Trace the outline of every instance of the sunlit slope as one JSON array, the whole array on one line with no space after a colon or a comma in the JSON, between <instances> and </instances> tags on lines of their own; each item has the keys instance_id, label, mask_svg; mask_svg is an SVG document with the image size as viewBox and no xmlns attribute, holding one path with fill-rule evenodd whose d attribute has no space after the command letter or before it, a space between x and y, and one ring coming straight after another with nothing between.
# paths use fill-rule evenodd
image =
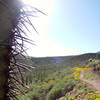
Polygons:
<instances>
[{"instance_id":1,"label":"sunlit slope","mask_svg":"<svg viewBox=\"0 0 100 100\"><path fill-rule=\"evenodd\" d=\"M97 97L98 99L100 94L99 91L89 86L90 84L83 80L92 80L99 79L100 77L97 76L98 72L99 74L98 67L99 65L100 67L100 55L96 53L89 53L87 54L80 55L74 56L54 57L35 58L31 57L30 58L32 61L32 66L34 66L34 69L31 70L31 72L25 71L27 72L22 73L23 77L23 80L27 88L22 89L25 93L25 95L20 95L18 96L19 100L80 100L82 97L82 100L96 100ZM20 62L24 63L21 59ZM96 67L93 66L95 65Z\"/></svg>"},{"instance_id":2,"label":"sunlit slope","mask_svg":"<svg viewBox=\"0 0 100 100\"><path fill-rule=\"evenodd\" d=\"M100 96L100 91L98 89L94 89L94 85L87 82L83 80L83 76L86 81L87 80L86 77L84 77L84 73L81 73L81 71L88 72L88 71L92 71L93 67L88 65L83 65L85 66L69 67L62 70L49 75L45 80L37 82L34 82L28 85L28 89L29 87L27 94L20 96L19 97L20 100L100 100L98 99ZM87 72L86 76L88 74ZM95 74L94 74L95 76L97 75ZM100 79L99 76L98 79ZM95 79L94 80L95 82Z\"/></svg>"}]
</instances>

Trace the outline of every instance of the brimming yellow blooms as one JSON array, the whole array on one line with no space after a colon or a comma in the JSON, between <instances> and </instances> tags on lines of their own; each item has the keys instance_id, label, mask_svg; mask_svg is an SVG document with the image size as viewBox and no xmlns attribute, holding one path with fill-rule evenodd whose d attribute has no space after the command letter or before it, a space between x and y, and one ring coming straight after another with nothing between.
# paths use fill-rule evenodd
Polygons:
<instances>
[{"instance_id":1,"label":"brimming yellow blooms","mask_svg":"<svg viewBox=\"0 0 100 100\"><path fill-rule=\"evenodd\" d=\"M100 100L100 98L96 98L95 100Z\"/></svg>"},{"instance_id":2,"label":"brimming yellow blooms","mask_svg":"<svg viewBox=\"0 0 100 100\"><path fill-rule=\"evenodd\" d=\"M80 75L79 72L75 72L74 71L73 76L75 80L79 80Z\"/></svg>"},{"instance_id":3,"label":"brimming yellow blooms","mask_svg":"<svg viewBox=\"0 0 100 100\"><path fill-rule=\"evenodd\" d=\"M76 72L73 73L73 76L75 80L79 80L80 75L80 71L83 70L91 70L91 68L85 67L75 67L72 69Z\"/></svg>"},{"instance_id":4,"label":"brimming yellow blooms","mask_svg":"<svg viewBox=\"0 0 100 100\"><path fill-rule=\"evenodd\" d=\"M90 70L92 68L80 67L74 67L73 69L76 71L86 70Z\"/></svg>"}]
</instances>

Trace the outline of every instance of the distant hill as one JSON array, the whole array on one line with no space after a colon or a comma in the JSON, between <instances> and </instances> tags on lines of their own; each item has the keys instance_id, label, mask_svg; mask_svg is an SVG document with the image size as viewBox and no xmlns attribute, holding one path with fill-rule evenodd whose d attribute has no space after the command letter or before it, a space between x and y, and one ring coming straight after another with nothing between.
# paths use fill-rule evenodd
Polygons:
<instances>
[{"instance_id":1,"label":"distant hill","mask_svg":"<svg viewBox=\"0 0 100 100\"><path fill-rule=\"evenodd\" d=\"M90 59L94 59L95 58L100 59L100 53L87 53L85 54L73 56L65 56L51 57L43 57L37 58L31 57L31 59L33 63L33 65L37 65L41 66L42 65L46 65L59 64L59 66L63 65L68 66L73 66L82 64L87 63L88 60Z\"/></svg>"},{"instance_id":2,"label":"distant hill","mask_svg":"<svg viewBox=\"0 0 100 100\"><path fill-rule=\"evenodd\" d=\"M61 66L59 67L63 66L67 67L68 66L75 66L85 64L87 64L89 59L95 59L93 58L100 59L100 52L98 53L88 53L79 55L71 56L63 56L49 57L37 57L39 58L35 57L29 57L17 56L16 58L17 62L25 64L31 66L35 67L40 66Z\"/></svg>"}]
</instances>

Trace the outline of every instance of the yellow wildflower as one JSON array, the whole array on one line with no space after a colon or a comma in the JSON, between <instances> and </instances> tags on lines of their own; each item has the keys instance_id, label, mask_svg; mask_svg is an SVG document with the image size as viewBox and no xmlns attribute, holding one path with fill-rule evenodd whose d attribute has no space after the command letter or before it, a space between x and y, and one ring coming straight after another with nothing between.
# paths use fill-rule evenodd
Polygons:
<instances>
[{"instance_id":1,"label":"yellow wildflower","mask_svg":"<svg viewBox=\"0 0 100 100\"><path fill-rule=\"evenodd\" d=\"M100 98L96 98L95 100L100 100Z\"/></svg>"}]
</instances>

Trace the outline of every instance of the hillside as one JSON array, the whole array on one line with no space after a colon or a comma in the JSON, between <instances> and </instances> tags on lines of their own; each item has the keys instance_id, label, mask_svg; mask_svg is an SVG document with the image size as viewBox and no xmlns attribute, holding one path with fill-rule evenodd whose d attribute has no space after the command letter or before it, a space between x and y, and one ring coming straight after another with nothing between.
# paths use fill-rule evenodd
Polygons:
<instances>
[{"instance_id":1,"label":"hillside","mask_svg":"<svg viewBox=\"0 0 100 100\"><path fill-rule=\"evenodd\" d=\"M60 64L62 65L65 64L67 66L73 66L81 64L88 63L89 58L90 59L94 59L95 58L100 59L100 53L99 52L97 53L89 53L78 55L73 56L75 55L72 56L63 56L49 57L25 57L21 56L21 55L16 57L16 59L18 63L22 63L27 65L31 65L36 67L37 66L48 65L50 65L53 64L51 65L55 64L53 65L57 64L61 65Z\"/></svg>"},{"instance_id":2,"label":"hillside","mask_svg":"<svg viewBox=\"0 0 100 100\"><path fill-rule=\"evenodd\" d=\"M18 95L18 100L99 100L95 98L99 98L100 92L93 88L95 84L97 80L100 80L100 54L96 53L88 53L86 54L85 54L74 56L55 57L46 57L38 58L28 57L32 60L31 63L34 68L30 71L26 71L23 73L22 73L24 85L27 87L22 88L23 95ZM24 58L24 60L20 59L20 63L24 63L27 64L27 61L26 63ZM96 88L98 88L99 84L96 84L97 85ZM91 87L89 86L92 85ZM23 72L23 70L21 71Z\"/></svg>"},{"instance_id":3,"label":"hillside","mask_svg":"<svg viewBox=\"0 0 100 100\"><path fill-rule=\"evenodd\" d=\"M100 59L100 53L87 53L85 54L73 56L65 56L51 57L47 57L35 58L33 57L31 58L34 65L41 65L54 64L62 64L60 65L65 64L67 66L73 66L81 64L88 63L86 62L90 59L96 58L97 56L97 59Z\"/></svg>"}]
</instances>

